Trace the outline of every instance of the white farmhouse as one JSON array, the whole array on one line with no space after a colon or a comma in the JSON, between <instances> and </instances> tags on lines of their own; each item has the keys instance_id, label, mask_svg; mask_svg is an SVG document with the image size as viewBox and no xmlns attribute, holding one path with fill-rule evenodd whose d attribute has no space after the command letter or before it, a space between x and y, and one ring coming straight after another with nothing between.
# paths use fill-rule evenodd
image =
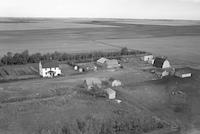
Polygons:
<instances>
[{"instance_id":1,"label":"white farmhouse","mask_svg":"<svg viewBox=\"0 0 200 134\"><path fill-rule=\"evenodd\" d=\"M53 77L61 75L61 70L59 66L58 62L54 61L49 61L51 62L39 62L39 72L40 76L45 77Z\"/></svg>"}]
</instances>

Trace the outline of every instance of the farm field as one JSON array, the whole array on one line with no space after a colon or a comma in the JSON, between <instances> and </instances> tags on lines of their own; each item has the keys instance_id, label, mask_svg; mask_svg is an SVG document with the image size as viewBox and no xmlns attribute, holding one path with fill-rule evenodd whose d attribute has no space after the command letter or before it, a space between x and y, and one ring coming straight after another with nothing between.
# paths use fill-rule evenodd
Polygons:
<instances>
[{"instance_id":1,"label":"farm field","mask_svg":"<svg viewBox=\"0 0 200 134\"><path fill-rule=\"evenodd\" d=\"M152 20L110 19L46 19L42 18L34 19L24 18L26 19L10 18L0 18L0 55L2 55L9 51L14 52L21 52L26 49L31 53L41 52L42 53L53 52L55 51L73 53L71 52L97 51L101 50L103 51L120 49L118 48L125 46L134 49L144 50L160 55L164 55L175 61L175 62L192 64L198 68L199 68L199 60L198 60L200 48L199 44L200 44L200 21L174 20Z\"/></svg>"}]
</instances>

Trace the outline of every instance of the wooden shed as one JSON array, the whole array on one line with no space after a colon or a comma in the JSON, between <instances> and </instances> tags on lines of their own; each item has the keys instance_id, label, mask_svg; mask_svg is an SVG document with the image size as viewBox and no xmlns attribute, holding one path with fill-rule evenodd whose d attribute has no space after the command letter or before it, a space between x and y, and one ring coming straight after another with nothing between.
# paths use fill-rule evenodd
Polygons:
<instances>
[{"instance_id":1,"label":"wooden shed","mask_svg":"<svg viewBox=\"0 0 200 134\"><path fill-rule=\"evenodd\" d=\"M116 91L112 90L114 89L108 88L103 90L107 93L109 99L115 99L116 97Z\"/></svg>"},{"instance_id":2,"label":"wooden shed","mask_svg":"<svg viewBox=\"0 0 200 134\"><path fill-rule=\"evenodd\" d=\"M192 76L192 73L187 70L182 70L184 69L180 70L176 70L175 72L175 76L181 78L187 78Z\"/></svg>"}]
</instances>

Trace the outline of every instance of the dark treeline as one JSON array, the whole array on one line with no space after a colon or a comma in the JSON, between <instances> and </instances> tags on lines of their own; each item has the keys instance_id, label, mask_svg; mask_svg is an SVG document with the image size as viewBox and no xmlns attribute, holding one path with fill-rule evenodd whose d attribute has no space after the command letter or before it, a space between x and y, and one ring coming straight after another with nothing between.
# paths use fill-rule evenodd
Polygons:
<instances>
[{"instance_id":1,"label":"dark treeline","mask_svg":"<svg viewBox=\"0 0 200 134\"><path fill-rule=\"evenodd\" d=\"M58 52L42 54L40 53L29 54L28 50L26 50L20 53L15 53L9 52L1 58L0 63L1 67L3 65L15 65L31 63L37 63L40 61L45 61L54 60L70 62L84 62L93 61L99 59L100 57L113 58L120 58L121 56L128 55L133 55L145 53L146 52L135 50L129 50L125 47L124 49L123 47L120 51L108 52L100 52L102 51L97 52L79 53L70 54L68 53L62 53Z\"/></svg>"}]
</instances>

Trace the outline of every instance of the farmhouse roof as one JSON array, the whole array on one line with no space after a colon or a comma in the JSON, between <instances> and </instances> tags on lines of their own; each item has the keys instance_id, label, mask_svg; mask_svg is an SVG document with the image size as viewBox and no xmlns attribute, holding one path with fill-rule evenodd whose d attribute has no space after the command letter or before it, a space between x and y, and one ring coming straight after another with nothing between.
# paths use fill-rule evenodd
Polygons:
<instances>
[{"instance_id":1,"label":"farmhouse roof","mask_svg":"<svg viewBox=\"0 0 200 134\"><path fill-rule=\"evenodd\" d=\"M154 61L153 66L157 67L158 68L162 68L164 63L166 60L166 59L158 57L156 57Z\"/></svg>"},{"instance_id":2,"label":"farmhouse roof","mask_svg":"<svg viewBox=\"0 0 200 134\"><path fill-rule=\"evenodd\" d=\"M56 61L44 61L46 62L41 62L42 66L42 68L52 68L59 67L59 63Z\"/></svg>"}]
</instances>

